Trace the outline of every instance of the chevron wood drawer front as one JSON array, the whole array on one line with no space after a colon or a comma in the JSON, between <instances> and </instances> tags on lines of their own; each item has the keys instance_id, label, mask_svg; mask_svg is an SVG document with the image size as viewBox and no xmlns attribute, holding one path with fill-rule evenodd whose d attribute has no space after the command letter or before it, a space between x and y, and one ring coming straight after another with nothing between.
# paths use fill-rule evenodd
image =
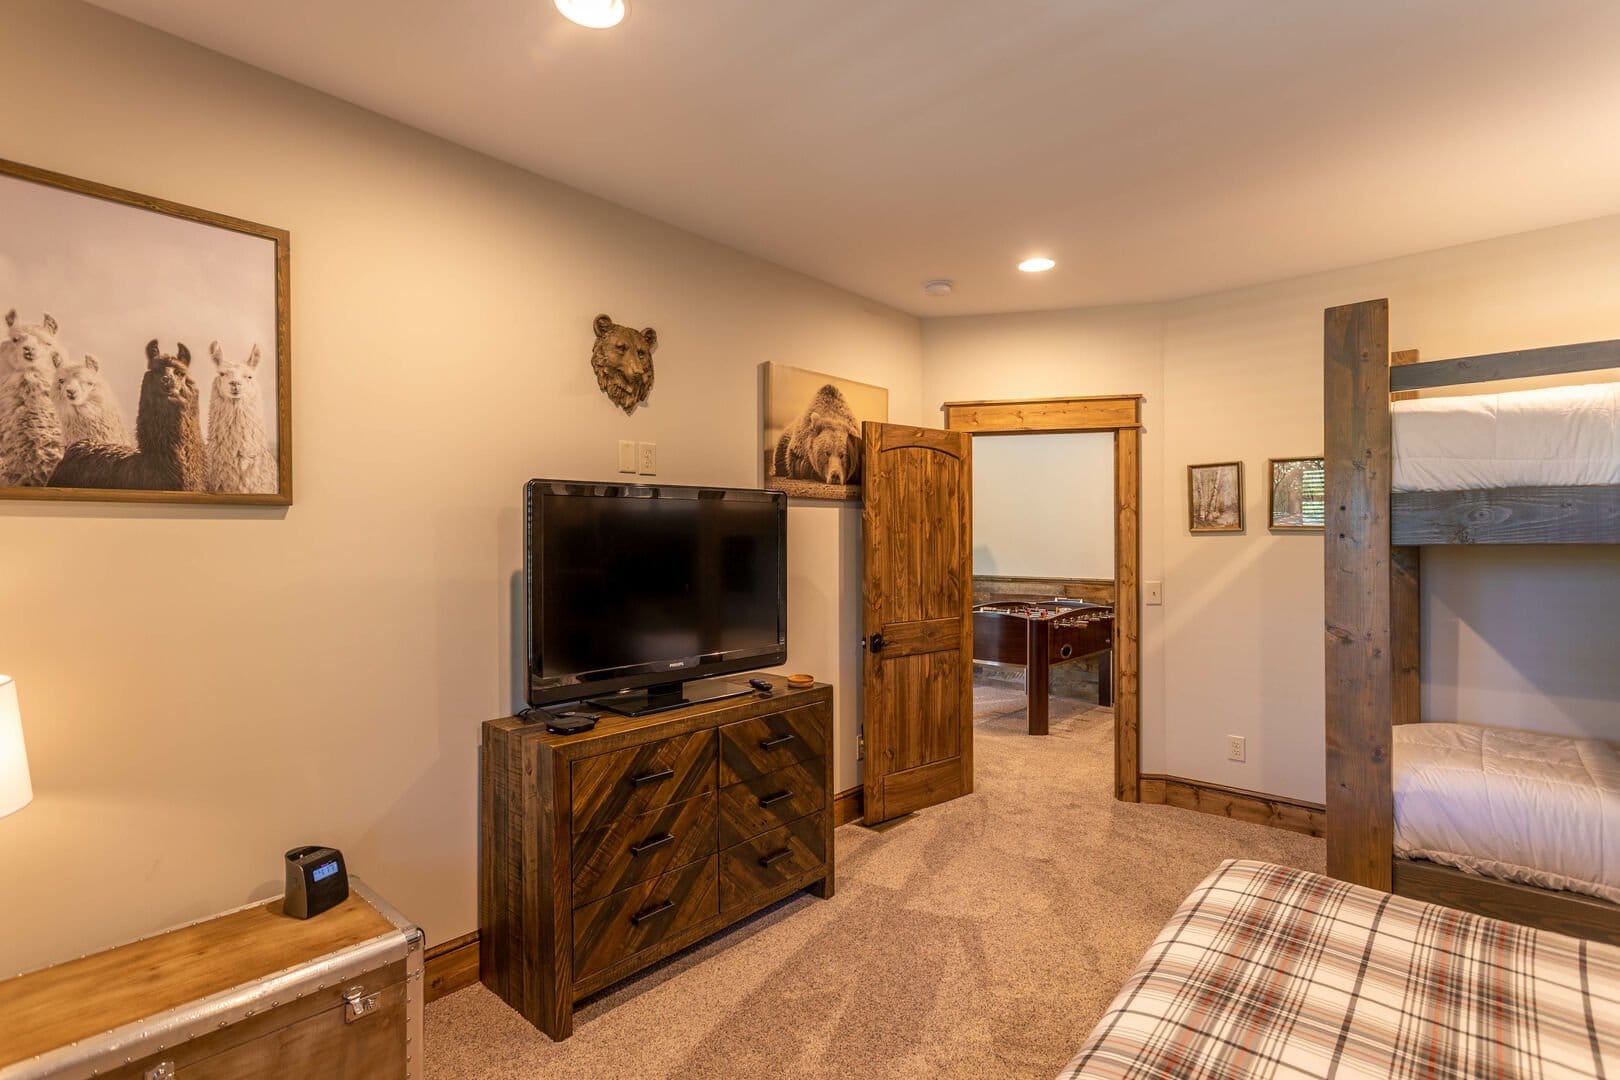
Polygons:
<instances>
[{"instance_id":1,"label":"chevron wood drawer front","mask_svg":"<svg viewBox=\"0 0 1620 1080\"><path fill-rule=\"evenodd\" d=\"M822 808L826 800L825 761L821 758L806 760L724 787L720 793L719 847L729 847Z\"/></svg>"},{"instance_id":2,"label":"chevron wood drawer front","mask_svg":"<svg viewBox=\"0 0 1620 1080\"><path fill-rule=\"evenodd\" d=\"M721 785L729 785L801 761L824 756L827 752L830 735L827 715L829 711L811 706L759 717L721 727Z\"/></svg>"},{"instance_id":3,"label":"chevron wood drawer front","mask_svg":"<svg viewBox=\"0 0 1620 1080\"><path fill-rule=\"evenodd\" d=\"M718 914L717 859L712 857L614 894L574 911L574 971L576 978L587 976L655 945L686 928Z\"/></svg>"},{"instance_id":4,"label":"chevron wood drawer front","mask_svg":"<svg viewBox=\"0 0 1620 1080\"><path fill-rule=\"evenodd\" d=\"M610 826L617 819L687 799L715 789L715 740L713 731L699 731L683 736L644 744L574 762L572 769L573 830L576 834Z\"/></svg>"},{"instance_id":5,"label":"chevron wood drawer front","mask_svg":"<svg viewBox=\"0 0 1620 1080\"><path fill-rule=\"evenodd\" d=\"M480 758L479 977L484 984L554 1040L570 1036L575 1003L803 889L828 898L834 893L831 688L823 684L796 690L772 676L772 693L729 697L638 717L602 715L591 730L570 734L547 732L543 717L513 716L485 722Z\"/></svg>"},{"instance_id":6,"label":"chevron wood drawer front","mask_svg":"<svg viewBox=\"0 0 1620 1080\"><path fill-rule=\"evenodd\" d=\"M622 817L609 827L578 835L573 842L573 903L576 907L717 852L716 824L717 804L714 794L706 794L642 814Z\"/></svg>"},{"instance_id":7,"label":"chevron wood drawer front","mask_svg":"<svg viewBox=\"0 0 1620 1080\"><path fill-rule=\"evenodd\" d=\"M778 885L814 869L823 863L825 837L820 822L820 815L811 815L726 849L721 854L720 900L722 911L748 906L757 897L768 893Z\"/></svg>"}]
</instances>

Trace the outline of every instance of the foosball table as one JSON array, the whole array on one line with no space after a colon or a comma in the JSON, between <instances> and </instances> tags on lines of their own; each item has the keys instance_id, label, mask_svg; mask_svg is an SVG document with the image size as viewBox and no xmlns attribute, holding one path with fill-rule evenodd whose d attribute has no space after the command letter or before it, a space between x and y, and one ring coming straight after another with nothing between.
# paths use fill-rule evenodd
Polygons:
<instances>
[{"instance_id":1,"label":"foosball table","mask_svg":"<svg viewBox=\"0 0 1620 1080\"><path fill-rule=\"evenodd\" d=\"M1049 679L1051 666L1101 654L1099 669L1099 705L1112 705L1111 659L1114 619L1113 606L1060 600L1000 601L978 605L973 610L973 659L977 662L1026 667L1028 732L1037 735L1049 734Z\"/></svg>"}]
</instances>

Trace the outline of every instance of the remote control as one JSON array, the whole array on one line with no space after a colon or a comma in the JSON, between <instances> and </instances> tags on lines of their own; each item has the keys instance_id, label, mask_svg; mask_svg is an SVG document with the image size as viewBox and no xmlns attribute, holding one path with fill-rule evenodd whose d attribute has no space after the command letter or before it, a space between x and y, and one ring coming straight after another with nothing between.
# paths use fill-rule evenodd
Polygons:
<instances>
[{"instance_id":1,"label":"remote control","mask_svg":"<svg viewBox=\"0 0 1620 1080\"><path fill-rule=\"evenodd\" d=\"M774 688L771 683L765 679L756 677L749 680L749 685L762 694L771 694Z\"/></svg>"}]
</instances>

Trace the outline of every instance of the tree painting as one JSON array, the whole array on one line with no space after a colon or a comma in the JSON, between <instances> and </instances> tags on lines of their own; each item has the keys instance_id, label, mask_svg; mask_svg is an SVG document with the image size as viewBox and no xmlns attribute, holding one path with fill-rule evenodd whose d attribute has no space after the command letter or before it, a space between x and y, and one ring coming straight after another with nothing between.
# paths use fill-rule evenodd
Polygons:
<instances>
[{"instance_id":1,"label":"tree painting","mask_svg":"<svg viewBox=\"0 0 1620 1080\"><path fill-rule=\"evenodd\" d=\"M1189 529L1193 532L1242 532L1242 485L1241 462L1189 466Z\"/></svg>"}]
</instances>

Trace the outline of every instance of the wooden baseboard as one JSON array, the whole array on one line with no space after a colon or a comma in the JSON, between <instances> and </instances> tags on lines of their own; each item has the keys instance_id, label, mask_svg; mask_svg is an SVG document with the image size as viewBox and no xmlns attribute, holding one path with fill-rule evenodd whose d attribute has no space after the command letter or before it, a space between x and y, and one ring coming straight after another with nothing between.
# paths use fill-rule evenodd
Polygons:
<instances>
[{"instance_id":1,"label":"wooden baseboard","mask_svg":"<svg viewBox=\"0 0 1620 1080\"><path fill-rule=\"evenodd\" d=\"M851 822L859 822L864 816L864 792L862 787L857 786L838 793L834 797L834 826L838 827Z\"/></svg>"},{"instance_id":2,"label":"wooden baseboard","mask_svg":"<svg viewBox=\"0 0 1620 1080\"><path fill-rule=\"evenodd\" d=\"M479 934L476 930L430 948L425 955L425 1001L429 1002L480 981Z\"/></svg>"},{"instance_id":3,"label":"wooden baseboard","mask_svg":"<svg viewBox=\"0 0 1620 1080\"><path fill-rule=\"evenodd\" d=\"M1325 836L1326 813L1324 805L1170 776L1143 774L1140 778L1140 802L1168 805L1298 832L1318 837Z\"/></svg>"}]
</instances>

